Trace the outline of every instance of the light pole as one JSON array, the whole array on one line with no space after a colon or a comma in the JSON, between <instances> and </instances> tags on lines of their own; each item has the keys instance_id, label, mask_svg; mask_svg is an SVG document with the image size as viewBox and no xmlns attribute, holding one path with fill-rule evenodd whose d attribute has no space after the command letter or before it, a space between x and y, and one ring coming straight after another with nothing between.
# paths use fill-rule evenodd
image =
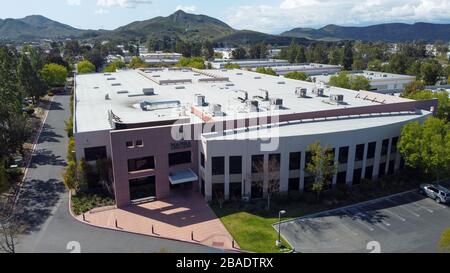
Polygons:
<instances>
[{"instance_id":1,"label":"light pole","mask_svg":"<svg viewBox=\"0 0 450 273\"><path fill-rule=\"evenodd\" d=\"M281 215L285 214L286 212L285 210L281 210L280 212L279 210L279 214L278 231L278 240L276 241L276 245L277 247L281 247Z\"/></svg>"}]
</instances>

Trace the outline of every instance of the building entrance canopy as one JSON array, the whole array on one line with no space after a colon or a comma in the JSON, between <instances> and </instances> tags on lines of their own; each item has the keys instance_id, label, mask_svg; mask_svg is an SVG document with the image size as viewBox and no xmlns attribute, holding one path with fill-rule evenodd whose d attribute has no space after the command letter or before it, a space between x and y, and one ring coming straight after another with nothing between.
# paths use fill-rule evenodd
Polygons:
<instances>
[{"instance_id":1,"label":"building entrance canopy","mask_svg":"<svg viewBox=\"0 0 450 273\"><path fill-rule=\"evenodd\" d=\"M197 174L190 169L186 170L184 170L169 174L169 180L172 185L177 185L192 182L198 181L199 178L198 178Z\"/></svg>"}]
</instances>

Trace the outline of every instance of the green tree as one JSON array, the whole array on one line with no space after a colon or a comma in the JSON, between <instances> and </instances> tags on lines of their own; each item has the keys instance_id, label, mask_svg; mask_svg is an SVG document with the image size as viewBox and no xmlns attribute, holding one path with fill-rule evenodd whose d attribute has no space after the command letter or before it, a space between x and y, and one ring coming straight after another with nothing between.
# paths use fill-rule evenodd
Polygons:
<instances>
[{"instance_id":1,"label":"green tree","mask_svg":"<svg viewBox=\"0 0 450 273\"><path fill-rule=\"evenodd\" d=\"M204 57L205 60L209 60L213 58L214 56L214 48L212 42L211 42L208 40L207 40L203 42L202 47L202 52L201 56Z\"/></svg>"},{"instance_id":2,"label":"green tree","mask_svg":"<svg viewBox=\"0 0 450 273\"><path fill-rule=\"evenodd\" d=\"M268 75L277 76L276 72L272 69L270 68L258 67L256 70L257 73L265 74Z\"/></svg>"},{"instance_id":3,"label":"green tree","mask_svg":"<svg viewBox=\"0 0 450 273\"><path fill-rule=\"evenodd\" d=\"M147 66L144 61L140 58L135 56L135 57L132 58L128 66L129 66L129 68L135 69L145 67Z\"/></svg>"},{"instance_id":4,"label":"green tree","mask_svg":"<svg viewBox=\"0 0 450 273\"><path fill-rule=\"evenodd\" d=\"M429 100L435 98L439 99L438 100L438 106L436 110L436 117L444 120L448 122L450 122L450 96L449 92L445 91L438 91L434 92L429 90L421 90L410 94L410 95L406 96L407 98L415 100Z\"/></svg>"},{"instance_id":5,"label":"green tree","mask_svg":"<svg viewBox=\"0 0 450 273\"><path fill-rule=\"evenodd\" d=\"M434 60L429 60L421 64L420 70L422 77L423 80L426 85L435 85L439 76L441 75L442 71L442 67L439 62L433 59Z\"/></svg>"},{"instance_id":6,"label":"green tree","mask_svg":"<svg viewBox=\"0 0 450 273\"><path fill-rule=\"evenodd\" d=\"M362 70L366 69L366 65L363 59L361 58L355 58L352 65L352 69L355 70Z\"/></svg>"},{"instance_id":7,"label":"green tree","mask_svg":"<svg viewBox=\"0 0 450 273\"><path fill-rule=\"evenodd\" d=\"M297 80L306 81L308 77L304 72L300 72L294 71L296 72L290 72L284 75L285 78L288 78Z\"/></svg>"},{"instance_id":8,"label":"green tree","mask_svg":"<svg viewBox=\"0 0 450 273\"><path fill-rule=\"evenodd\" d=\"M227 69L239 69L241 68L240 65L233 63L228 63L224 65L224 68Z\"/></svg>"},{"instance_id":9,"label":"green tree","mask_svg":"<svg viewBox=\"0 0 450 273\"><path fill-rule=\"evenodd\" d=\"M450 251L450 228L447 228L442 234L440 239L438 245L439 250L445 252L449 253Z\"/></svg>"},{"instance_id":10,"label":"green tree","mask_svg":"<svg viewBox=\"0 0 450 273\"><path fill-rule=\"evenodd\" d=\"M313 191L316 192L318 201L320 199L320 195L324 189L328 188L331 183L333 178L337 171L337 169L334 163L334 155L330 146L323 147L318 140L317 142L313 143L308 146L307 151L311 154L311 158L310 162L306 165L305 169L306 173L314 177L314 182L312 188Z\"/></svg>"},{"instance_id":11,"label":"green tree","mask_svg":"<svg viewBox=\"0 0 450 273\"><path fill-rule=\"evenodd\" d=\"M369 61L367 67L368 70L375 71L382 71L383 68L382 61L381 61L377 59L371 61Z\"/></svg>"},{"instance_id":12,"label":"green tree","mask_svg":"<svg viewBox=\"0 0 450 273\"><path fill-rule=\"evenodd\" d=\"M104 68L103 72L110 73L116 72L117 70L117 68L115 64L114 63L110 63L109 65Z\"/></svg>"},{"instance_id":13,"label":"green tree","mask_svg":"<svg viewBox=\"0 0 450 273\"><path fill-rule=\"evenodd\" d=\"M19 64L17 68L19 84L19 86L23 94L33 98L35 103L41 96L45 95L47 87L43 81L39 76L37 70L35 70L30 61L28 56L23 53L20 57Z\"/></svg>"},{"instance_id":14,"label":"green tree","mask_svg":"<svg viewBox=\"0 0 450 273\"><path fill-rule=\"evenodd\" d=\"M398 144L398 150L405 160L406 165L412 168L418 168L425 172L426 174L435 175L437 182L439 182L442 175L448 174L450 166L450 126L443 120L432 117L428 119L421 125L417 122L409 123L402 128L401 133L400 140Z\"/></svg>"},{"instance_id":15,"label":"green tree","mask_svg":"<svg viewBox=\"0 0 450 273\"><path fill-rule=\"evenodd\" d=\"M239 47L237 48L232 51L232 55L233 59L237 59L237 60L241 59L245 59L247 55L247 53L245 49L241 47Z\"/></svg>"},{"instance_id":16,"label":"green tree","mask_svg":"<svg viewBox=\"0 0 450 273\"><path fill-rule=\"evenodd\" d=\"M343 55L343 61L342 61L344 69L346 70L350 70L352 69L353 59L353 52L352 43L350 42L346 42L348 43L345 43Z\"/></svg>"},{"instance_id":17,"label":"green tree","mask_svg":"<svg viewBox=\"0 0 450 273\"><path fill-rule=\"evenodd\" d=\"M417 92L425 89L425 87L422 81L416 81L418 80L414 81L405 85L402 95L403 97L407 97Z\"/></svg>"},{"instance_id":18,"label":"green tree","mask_svg":"<svg viewBox=\"0 0 450 273\"><path fill-rule=\"evenodd\" d=\"M9 184L8 179L6 173L5 162L6 160L2 158L0 158L0 194L9 188Z\"/></svg>"},{"instance_id":19,"label":"green tree","mask_svg":"<svg viewBox=\"0 0 450 273\"><path fill-rule=\"evenodd\" d=\"M347 72L345 71L343 71L338 74L338 75L330 77L329 84L332 86L348 89L352 88L351 87L350 77L349 77Z\"/></svg>"},{"instance_id":20,"label":"green tree","mask_svg":"<svg viewBox=\"0 0 450 273\"><path fill-rule=\"evenodd\" d=\"M360 90L370 90L370 82L363 76L356 76L352 78L350 82L350 87L351 89L359 91Z\"/></svg>"},{"instance_id":21,"label":"green tree","mask_svg":"<svg viewBox=\"0 0 450 273\"><path fill-rule=\"evenodd\" d=\"M65 83L67 78L68 74L67 68L61 65L57 64L46 64L40 72L41 78L45 81L47 85L51 87L55 87L64 86Z\"/></svg>"},{"instance_id":22,"label":"green tree","mask_svg":"<svg viewBox=\"0 0 450 273\"><path fill-rule=\"evenodd\" d=\"M79 74L83 74L94 73L96 70L96 68L94 64L87 60L83 60L85 61L78 62L76 66L77 68L77 73Z\"/></svg>"},{"instance_id":23,"label":"green tree","mask_svg":"<svg viewBox=\"0 0 450 273\"><path fill-rule=\"evenodd\" d=\"M199 57L194 57L188 58L182 57L178 63L177 66L180 67L189 67L199 69L205 69L206 67L205 63L203 58Z\"/></svg>"}]
</instances>

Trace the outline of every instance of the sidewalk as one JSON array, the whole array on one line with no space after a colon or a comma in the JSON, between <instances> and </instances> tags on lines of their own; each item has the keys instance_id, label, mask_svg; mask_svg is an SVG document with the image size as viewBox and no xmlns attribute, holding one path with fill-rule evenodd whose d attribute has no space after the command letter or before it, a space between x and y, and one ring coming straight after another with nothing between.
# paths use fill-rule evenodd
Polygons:
<instances>
[{"instance_id":1,"label":"sidewalk","mask_svg":"<svg viewBox=\"0 0 450 273\"><path fill-rule=\"evenodd\" d=\"M126 231L158 237L197 243L218 248L232 250L240 250L236 242L233 249L233 239L232 237L204 200L200 194L192 192L184 192L182 193L173 193L170 198L144 204L119 209L113 208L97 209L84 214L84 220L89 224L101 227ZM79 215L77 219L83 222L83 215ZM192 241L192 231L194 236Z\"/></svg>"}]
</instances>

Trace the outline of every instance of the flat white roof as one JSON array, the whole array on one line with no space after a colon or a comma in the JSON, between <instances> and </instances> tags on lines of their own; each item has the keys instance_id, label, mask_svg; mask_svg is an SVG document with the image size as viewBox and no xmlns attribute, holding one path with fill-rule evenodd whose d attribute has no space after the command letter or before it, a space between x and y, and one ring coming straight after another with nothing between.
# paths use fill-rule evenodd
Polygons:
<instances>
[{"instance_id":1,"label":"flat white roof","mask_svg":"<svg viewBox=\"0 0 450 273\"><path fill-rule=\"evenodd\" d=\"M191 107L194 103L196 94L204 95L206 103L210 105L220 104L225 116L213 117L217 120L241 118L264 115L301 113L315 111L375 105L380 103L370 100L365 100L358 96L359 92L345 89L323 86L325 97L318 97L312 93L313 88L321 87L313 83L288 79L241 70L210 70L194 71L190 69L174 70L165 69L145 72L130 70L107 74L102 73L79 75L75 76L76 108L75 114L76 120L76 132L82 132L106 130L112 129L109 120L109 110L124 123L139 123L181 119L186 119L191 122L202 122L197 116L191 113ZM237 98L241 90L247 92L249 100L261 95L263 89L269 92L269 98L279 98L283 100L283 107L279 110L269 110L269 101L259 101L259 112L248 112L248 106ZM333 94L339 94L344 95L344 104L339 105L330 103L328 97ZM144 101L148 104L160 104L152 111L143 111L139 104ZM296 88L306 88L308 98L299 98L295 93ZM159 107L166 102L179 101L179 107ZM154 95L143 94L143 89L153 89ZM205 112L210 112L210 106L198 107Z\"/></svg>"},{"instance_id":2,"label":"flat white roof","mask_svg":"<svg viewBox=\"0 0 450 273\"><path fill-rule=\"evenodd\" d=\"M232 140L257 139L270 137L283 137L315 135L339 132L352 131L398 123L409 122L431 115L431 112L425 111L415 113L411 112L388 113L373 115L359 115L335 118L320 119L284 122L270 128L266 125L250 127L248 131L246 128L240 128L233 130L226 130L223 134L219 133L210 133L201 135L206 141L215 140Z\"/></svg>"}]
</instances>

